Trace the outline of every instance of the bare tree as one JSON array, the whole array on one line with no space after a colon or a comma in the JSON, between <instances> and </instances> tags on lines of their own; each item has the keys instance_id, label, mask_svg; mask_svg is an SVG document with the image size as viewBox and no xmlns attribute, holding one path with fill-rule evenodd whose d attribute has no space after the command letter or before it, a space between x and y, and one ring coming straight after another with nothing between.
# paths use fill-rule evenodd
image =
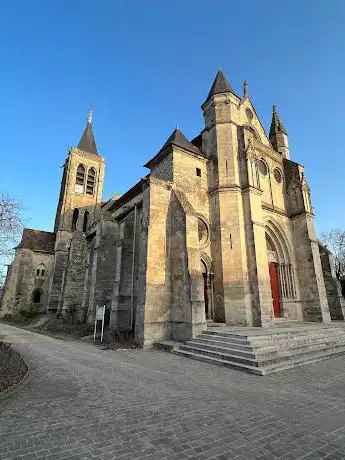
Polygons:
<instances>
[{"instance_id":1,"label":"bare tree","mask_svg":"<svg viewBox=\"0 0 345 460\"><path fill-rule=\"evenodd\" d=\"M337 229L333 229L328 232L322 233L321 236L321 240L322 242L332 254L335 267L336 275L339 280L342 275L345 275L345 230Z\"/></svg>"},{"instance_id":2,"label":"bare tree","mask_svg":"<svg viewBox=\"0 0 345 460\"><path fill-rule=\"evenodd\" d=\"M13 247L23 228L22 206L17 199L4 193L0 193L0 286L3 282L3 270L6 263L13 254Z\"/></svg>"}]
</instances>

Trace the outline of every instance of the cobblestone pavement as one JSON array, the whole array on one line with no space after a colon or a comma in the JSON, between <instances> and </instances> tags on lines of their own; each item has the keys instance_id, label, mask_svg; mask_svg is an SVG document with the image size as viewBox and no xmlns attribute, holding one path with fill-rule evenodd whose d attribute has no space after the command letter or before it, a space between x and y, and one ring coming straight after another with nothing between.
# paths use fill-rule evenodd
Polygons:
<instances>
[{"instance_id":1,"label":"cobblestone pavement","mask_svg":"<svg viewBox=\"0 0 345 460\"><path fill-rule=\"evenodd\" d=\"M6 399L0 400L0 459L146 459L300 459L345 459L345 358L339 357L283 373L265 377L253 376L162 352L133 350L113 351L76 341L56 339L0 324L0 335L4 335L27 360L31 368L33 378L26 386Z\"/></svg>"}]
</instances>

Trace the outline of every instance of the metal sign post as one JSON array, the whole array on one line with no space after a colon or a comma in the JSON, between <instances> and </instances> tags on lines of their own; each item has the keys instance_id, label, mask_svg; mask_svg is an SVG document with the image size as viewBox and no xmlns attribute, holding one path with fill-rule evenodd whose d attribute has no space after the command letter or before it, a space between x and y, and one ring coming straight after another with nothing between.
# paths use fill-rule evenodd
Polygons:
<instances>
[{"instance_id":1,"label":"metal sign post","mask_svg":"<svg viewBox=\"0 0 345 460\"><path fill-rule=\"evenodd\" d=\"M94 330L94 342L96 338L96 335L97 321L102 321L101 336L101 343L103 340L104 325L105 313L105 305L104 305L101 307L100 308L97 304L96 309L95 321Z\"/></svg>"}]
</instances>

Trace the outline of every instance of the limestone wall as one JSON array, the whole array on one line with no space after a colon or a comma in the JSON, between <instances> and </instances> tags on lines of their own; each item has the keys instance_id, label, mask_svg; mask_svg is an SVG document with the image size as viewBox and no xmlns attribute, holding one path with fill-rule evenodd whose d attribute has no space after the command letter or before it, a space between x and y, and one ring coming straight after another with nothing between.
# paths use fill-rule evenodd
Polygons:
<instances>
[{"instance_id":1,"label":"limestone wall","mask_svg":"<svg viewBox=\"0 0 345 460\"><path fill-rule=\"evenodd\" d=\"M83 233L79 231L73 232L69 251L69 255L67 267L65 274L63 293L63 299L62 314L70 315L76 319L83 320L84 318L82 310L82 304L83 298L85 273L87 266L87 247L85 237Z\"/></svg>"},{"instance_id":2,"label":"limestone wall","mask_svg":"<svg viewBox=\"0 0 345 460\"><path fill-rule=\"evenodd\" d=\"M335 273L334 264L331 255L328 250L321 245L319 245L320 256L321 258L321 262L327 297L331 320L345 320L345 302L342 296L340 283L337 279Z\"/></svg>"},{"instance_id":3,"label":"limestone wall","mask_svg":"<svg viewBox=\"0 0 345 460\"><path fill-rule=\"evenodd\" d=\"M296 254L296 262L298 277L301 288L300 292L301 296L303 315L304 320L309 321L330 321L326 291L323 276L319 251L313 226L312 217L304 214L300 214L291 219L292 224L293 236Z\"/></svg>"},{"instance_id":4,"label":"limestone wall","mask_svg":"<svg viewBox=\"0 0 345 460\"><path fill-rule=\"evenodd\" d=\"M49 294L48 305L48 312L53 313L60 313L62 310L64 298L63 297L64 293L63 292L65 281L65 277L69 256L69 250L72 236L70 232L64 231L58 231L56 235L55 250L52 271L52 277Z\"/></svg>"},{"instance_id":5,"label":"limestone wall","mask_svg":"<svg viewBox=\"0 0 345 460\"><path fill-rule=\"evenodd\" d=\"M149 210L147 236L147 257L146 280L146 289L144 319L144 344L149 344L156 340L169 338L171 335L171 291L170 268L169 260L167 254L167 234L168 230L167 226L171 191L171 186L166 182L151 178L150 181L149 204Z\"/></svg>"},{"instance_id":6,"label":"limestone wall","mask_svg":"<svg viewBox=\"0 0 345 460\"><path fill-rule=\"evenodd\" d=\"M221 98L216 98L216 106L214 110L211 106L205 113L206 126L210 125L209 131L203 133L203 145L208 156L211 160L208 164L208 183L211 229L211 253L214 269L214 285L215 317L217 321L225 321L230 324L252 325L252 301L248 277L247 246L245 232L245 220L240 182L240 170L237 134L237 126L231 122L231 118L236 112L236 107Z\"/></svg>"},{"instance_id":7,"label":"limestone wall","mask_svg":"<svg viewBox=\"0 0 345 460\"><path fill-rule=\"evenodd\" d=\"M173 179L173 157L172 153L168 153L160 162L155 165L154 166L151 171L151 176L167 181L172 181Z\"/></svg>"},{"instance_id":8,"label":"limestone wall","mask_svg":"<svg viewBox=\"0 0 345 460\"><path fill-rule=\"evenodd\" d=\"M174 188L181 191L186 197L192 207L194 212L198 214L208 221L209 217L208 189L207 166L207 160L198 158L182 151L174 148L173 159L173 168L174 166L173 180ZM200 176L197 175L197 167L200 171Z\"/></svg>"},{"instance_id":9,"label":"limestone wall","mask_svg":"<svg viewBox=\"0 0 345 460\"><path fill-rule=\"evenodd\" d=\"M92 315L88 317L94 322L94 305L105 305L106 309L110 310L112 301L114 278L116 262L116 246L118 238L118 224L110 220L103 220L100 223L100 232L99 243L96 249L97 253L96 270L96 276L93 281L94 285Z\"/></svg>"}]
</instances>

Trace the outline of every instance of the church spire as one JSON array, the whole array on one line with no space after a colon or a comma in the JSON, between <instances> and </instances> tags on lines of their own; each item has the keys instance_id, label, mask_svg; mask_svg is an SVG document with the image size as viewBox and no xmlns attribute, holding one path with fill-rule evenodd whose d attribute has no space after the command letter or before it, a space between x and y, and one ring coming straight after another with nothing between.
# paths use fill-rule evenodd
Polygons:
<instances>
[{"instance_id":1,"label":"church spire","mask_svg":"<svg viewBox=\"0 0 345 460\"><path fill-rule=\"evenodd\" d=\"M87 124L82 136L77 147L79 149L89 153L98 154L98 153L92 127L92 121L93 113L91 109L90 108L87 119Z\"/></svg>"},{"instance_id":2,"label":"church spire","mask_svg":"<svg viewBox=\"0 0 345 460\"><path fill-rule=\"evenodd\" d=\"M277 109L277 108L274 104L273 109L272 115L272 119L269 136L271 137L272 136L278 131L283 133L287 136L287 132L279 116Z\"/></svg>"},{"instance_id":3,"label":"church spire","mask_svg":"<svg viewBox=\"0 0 345 460\"><path fill-rule=\"evenodd\" d=\"M271 128L270 126L269 138L274 149L280 153L286 158L289 159L289 150L287 132L279 116L276 105L273 106Z\"/></svg>"}]
</instances>

